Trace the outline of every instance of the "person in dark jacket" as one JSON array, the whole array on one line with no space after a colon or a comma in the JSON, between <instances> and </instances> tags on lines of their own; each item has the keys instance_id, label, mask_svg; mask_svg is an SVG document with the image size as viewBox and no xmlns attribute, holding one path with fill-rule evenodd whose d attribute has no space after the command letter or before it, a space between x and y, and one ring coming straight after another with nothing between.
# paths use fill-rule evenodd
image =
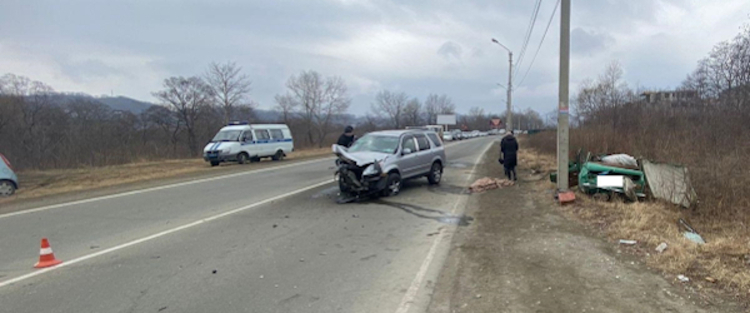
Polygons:
<instances>
[{"instance_id":1,"label":"person in dark jacket","mask_svg":"<svg viewBox=\"0 0 750 313\"><path fill-rule=\"evenodd\" d=\"M339 138L337 142L338 145L342 146L347 147L347 148L351 146L355 140L355 137L353 132L354 130L352 126L347 126L344 131L344 132Z\"/></svg>"},{"instance_id":2,"label":"person in dark jacket","mask_svg":"<svg viewBox=\"0 0 750 313\"><path fill-rule=\"evenodd\" d=\"M509 180L517 181L517 177L515 168L517 164L517 154L519 147L517 140L514 136L513 131L509 131L511 133L504 137L501 142L500 147L502 158L502 162L505 169L505 173Z\"/></svg>"}]
</instances>

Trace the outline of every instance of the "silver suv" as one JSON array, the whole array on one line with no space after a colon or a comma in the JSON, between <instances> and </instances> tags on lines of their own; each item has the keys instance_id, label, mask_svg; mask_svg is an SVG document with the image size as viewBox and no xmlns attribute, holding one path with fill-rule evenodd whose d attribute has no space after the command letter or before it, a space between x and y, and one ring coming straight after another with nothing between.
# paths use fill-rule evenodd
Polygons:
<instances>
[{"instance_id":1,"label":"silver suv","mask_svg":"<svg viewBox=\"0 0 750 313\"><path fill-rule=\"evenodd\" d=\"M394 130L390 131L381 131L369 133L360 138L349 148L333 144L332 150L338 157L336 174L341 192L358 196L379 194L383 196L390 196L399 194L403 180L426 176L430 184L439 184L443 173L443 167L446 161L443 143L434 131L422 130Z\"/></svg>"}]
</instances>

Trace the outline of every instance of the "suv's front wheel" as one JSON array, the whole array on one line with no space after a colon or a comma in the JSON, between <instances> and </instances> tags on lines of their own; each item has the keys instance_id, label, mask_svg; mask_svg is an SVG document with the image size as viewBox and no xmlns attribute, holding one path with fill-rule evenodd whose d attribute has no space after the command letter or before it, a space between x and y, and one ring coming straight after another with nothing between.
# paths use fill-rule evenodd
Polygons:
<instances>
[{"instance_id":1,"label":"suv's front wheel","mask_svg":"<svg viewBox=\"0 0 750 313\"><path fill-rule=\"evenodd\" d=\"M440 183L442 177L443 169L440 163L436 162L432 165L430 172L427 177L428 178L428 182L433 185L436 185Z\"/></svg>"},{"instance_id":2,"label":"suv's front wheel","mask_svg":"<svg viewBox=\"0 0 750 313\"><path fill-rule=\"evenodd\" d=\"M395 173L389 173L387 178L386 185L385 189L381 192L382 196L388 197L389 196L393 196L397 195L400 191L401 185L401 179L399 174L394 172Z\"/></svg>"}]
</instances>

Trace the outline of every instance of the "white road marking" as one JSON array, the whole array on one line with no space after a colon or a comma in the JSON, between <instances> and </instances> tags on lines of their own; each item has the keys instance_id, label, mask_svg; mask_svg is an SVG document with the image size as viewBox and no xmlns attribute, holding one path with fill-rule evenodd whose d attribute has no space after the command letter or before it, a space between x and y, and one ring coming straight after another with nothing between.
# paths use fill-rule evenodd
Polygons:
<instances>
[{"instance_id":1,"label":"white road marking","mask_svg":"<svg viewBox=\"0 0 750 313\"><path fill-rule=\"evenodd\" d=\"M207 182L240 176L247 175L292 167L330 160L332 158L327 158L323 159L319 159L266 168L225 175L202 179L166 185L120 193L86 199L75 201L52 205L26 210L19 211L0 215L0 219L20 215L33 213L53 209L69 206L82 204L122 197L155 191L179 187Z\"/></svg>"},{"instance_id":2,"label":"white road marking","mask_svg":"<svg viewBox=\"0 0 750 313\"><path fill-rule=\"evenodd\" d=\"M443 233L446 228L439 229L439 231L435 239L410 286L401 301L395 313L407 313L411 306L415 301L422 285L426 274L435 256L437 249L443 238ZM492 140L477 158L475 163L472 169L471 174L467 175L465 183L468 183L475 174L477 165L480 163L481 159L494 144L496 141ZM463 201L467 199L467 197L459 197L454 204L451 214L455 216L456 210ZM447 235L449 242L452 234Z\"/></svg>"},{"instance_id":3,"label":"white road marking","mask_svg":"<svg viewBox=\"0 0 750 313\"><path fill-rule=\"evenodd\" d=\"M38 276L54 270L66 267L113 252L155 239L183 230L234 214L266 204L291 196L332 183L331 179L326 180L303 188L280 195L266 199L262 201L205 218L167 230L145 237L138 239L90 254L86 255L67 261L56 266L43 269L20 276L4 281L0 282L0 288L20 282L24 280Z\"/></svg>"}]
</instances>

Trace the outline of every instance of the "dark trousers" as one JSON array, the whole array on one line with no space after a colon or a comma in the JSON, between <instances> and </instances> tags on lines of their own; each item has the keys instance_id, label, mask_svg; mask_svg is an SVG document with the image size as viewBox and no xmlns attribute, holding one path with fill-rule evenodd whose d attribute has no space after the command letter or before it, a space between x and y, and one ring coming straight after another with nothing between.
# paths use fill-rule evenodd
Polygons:
<instances>
[{"instance_id":1,"label":"dark trousers","mask_svg":"<svg viewBox=\"0 0 750 313\"><path fill-rule=\"evenodd\" d=\"M516 169L515 171L515 166L514 164L510 166L508 165L504 165L505 173L506 177L510 180L514 180L513 181L517 180Z\"/></svg>"}]
</instances>

